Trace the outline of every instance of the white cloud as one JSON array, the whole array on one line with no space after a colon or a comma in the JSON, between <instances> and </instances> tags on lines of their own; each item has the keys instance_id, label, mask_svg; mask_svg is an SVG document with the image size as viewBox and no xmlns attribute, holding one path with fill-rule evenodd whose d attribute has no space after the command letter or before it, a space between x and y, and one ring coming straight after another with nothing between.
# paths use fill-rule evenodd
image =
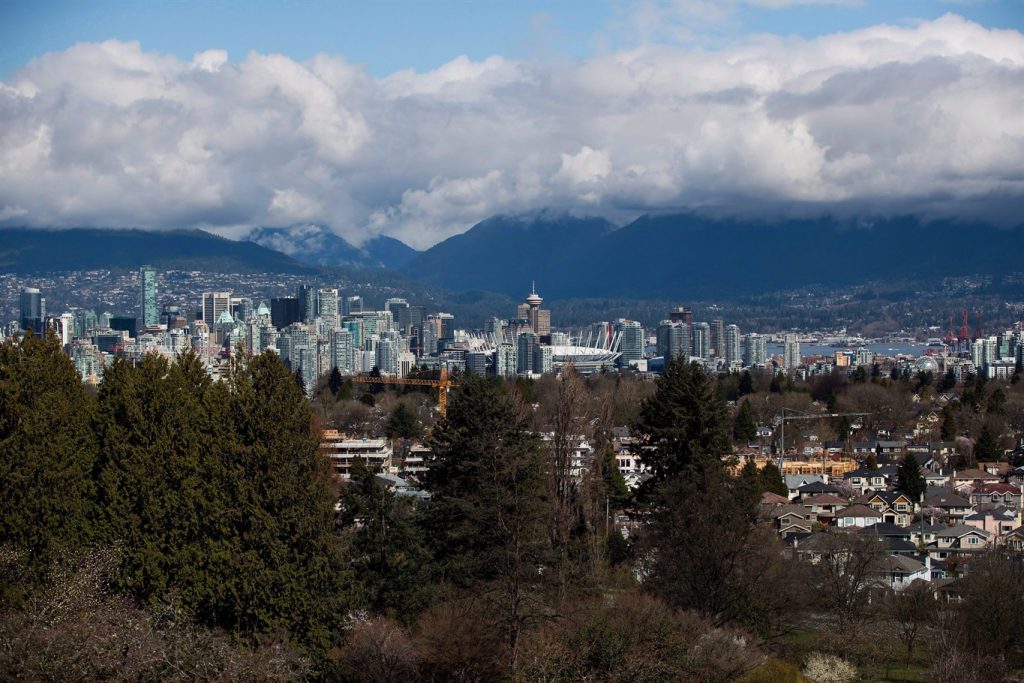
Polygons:
<instances>
[{"instance_id":1,"label":"white cloud","mask_svg":"<svg viewBox=\"0 0 1024 683\"><path fill-rule=\"evenodd\" d=\"M495 213L550 207L627 219L645 210L692 207L783 211L843 205L854 210L956 210L957 205L1004 207L1022 199L1024 156L1024 36L1014 31L989 30L954 15L914 26L880 26L808 40L764 36L716 50L648 45L594 56L577 62L518 62L495 56L477 63L462 56L430 72L403 71L378 80L339 57L321 54L305 62L254 53L235 63L220 49L198 53L190 63L148 52L135 43L80 44L33 60L0 87L0 224L174 227L201 226L233 231L243 224L325 223L355 242L383 231L423 248Z\"/></svg>"}]
</instances>

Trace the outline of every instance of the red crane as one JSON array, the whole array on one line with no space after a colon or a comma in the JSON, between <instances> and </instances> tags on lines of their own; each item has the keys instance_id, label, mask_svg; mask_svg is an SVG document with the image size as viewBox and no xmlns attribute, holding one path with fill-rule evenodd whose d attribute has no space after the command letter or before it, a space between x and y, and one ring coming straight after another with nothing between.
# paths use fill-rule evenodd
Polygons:
<instances>
[{"instance_id":1,"label":"red crane","mask_svg":"<svg viewBox=\"0 0 1024 683\"><path fill-rule=\"evenodd\" d=\"M960 329L959 340L962 341L969 341L969 334L968 309L962 309L962 321Z\"/></svg>"}]
</instances>

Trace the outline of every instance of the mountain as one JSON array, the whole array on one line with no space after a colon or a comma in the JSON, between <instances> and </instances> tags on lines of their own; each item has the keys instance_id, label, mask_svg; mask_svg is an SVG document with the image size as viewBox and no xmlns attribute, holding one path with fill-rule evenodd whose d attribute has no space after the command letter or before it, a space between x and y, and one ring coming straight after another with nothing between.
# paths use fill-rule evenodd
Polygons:
<instances>
[{"instance_id":1,"label":"mountain","mask_svg":"<svg viewBox=\"0 0 1024 683\"><path fill-rule=\"evenodd\" d=\"M302 224L286 227L256 227L244 238L248 241L284 253L301 262L313 265L395 269L403 266L419 253L398 240L385 236L378 236L357 247L326 227L310 224Z\"/></svg>"},{"instance_id":2,"label":"mountain","mask_svg":"<svg viewBox=\"0 0 1024 683\"><path fill-rule=\"evenodd\" d=\"M253 243L228 240L199 230L159 231L83 228L57 230L29 228L0 228L0 270L19 273L111 269L131 269L146 265L162 268L231 273L275 272L286 273L315 273L318 269L301 263L281 253Z\"/></svg>"},{"instance_id":3,"label":"mountain","mask_svg":"<svg viewBox=\"0 0 1024 683\"><path fill-rule=\"evenodd\" d=\"M601 219L580 219L542 214L524 217L494 217L477 224L463 234L440 243L411 260L402 270L417 279L455 289L484 289L520 296L534 279L541 294L549 298L595 297L650 298L721 298L815 286L847 286L873 280L910 280L974 274L998 275L1023 271L1024 225L1009 230L978 222L940 221L927 222L911 217L766 221L732 219L722 220L691 213L642 217L618 230Z\"/></svg>"},{"instance_id":4,"label":"mountain","mask_svg":"<svg viewBox=\"0 0 1024 683\"><path fill-rule=\"evenodd\" d=\"M464 233L451 237L413 258L400 270L415 278L456 290L480 289L516 295L529 293L532 280L536 279L545 290L551 292L556 279L558 292L569 291L572 280L577 277L591 277L586 272L596 247L615 229L615 225L601 218L579 218L546 213L492 217L474 226Z\"/></svg>"}]
</instances>

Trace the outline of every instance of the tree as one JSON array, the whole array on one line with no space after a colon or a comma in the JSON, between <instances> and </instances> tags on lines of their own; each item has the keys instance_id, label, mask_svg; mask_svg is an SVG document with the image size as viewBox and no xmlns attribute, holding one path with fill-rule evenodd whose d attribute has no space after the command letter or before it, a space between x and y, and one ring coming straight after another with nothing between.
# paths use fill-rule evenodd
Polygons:
<instances>
[{"instance_id":1,"label":"tree","mask_svg":"<svg viewBox=\"0 0 1024 683\"><path fill-rule=\"evenodd\" d=\"M750 405L748 400L744 400L741 405L736 417L733 432L736 440L743 443L748 443L757 437L757 425Z\"/></svg>"},{"instance_id":2,"label":"tree","mask_svg":"<svg viewBox=\"0 0 1024 683\"><path fill-rule=\"evenodd\" d=\"M896 489L906 495L913 501L918 501L927 488L927 483L916 458L913 454L908 452L903 457L897 471Z\"/></svg>"},{"instance_id":3,"label":"tree","mask_svg":"<svg viewBox=\"0 0 1024 683\"><path fill-rule=\"evenodd\" d=\"M1003 452L999 442L998 436L987 420L983 425L974 446L974 456L977 461L997 461L1003 459Z\"/></svg>"},{"instance_id":4,"label":"tree","mask_svg":"<svg viewBox=\"0 0 1024 683\"><path fill-rule=\"evenodd\" d=\"M972 564L971 570L959 585L963 598L957 618L958 631L966 650L981 655L1005 656L1014 669L1024 662L1024 648L1018 635L1024 626L1024 563L1019 556L995 551L978 557Z\"/></svg>"},{"instance_id":5,"label":"tree","mask_svg":"<svg viewBox=\"0 0 1024 683\"><path fill-rule=\"evenodd\" d=\"M950 367L940 380L937 386L937 391L940 393L944 393L956 387L957 382L954 370Z\"/></svg>"},{"instance_id":6,"label":"tree","mask_svg":"<svg viewBox=\"0 0 1024 683\"><path fill-rule=\"evenodd\" d=\"M384 488L376 476L377 472L367 467L360 458L353 462L349 480L345 485L341 498L339 520L350 536L349 554L366 603L374 612L406 622L434 600L430 558L419 527L413 499L398 496Z\"/></svg>"},{"instance_id":7,"label":"tree","mask_svg":"<svg viewBox=\"0 0 1024 683\"><path fill-rule=\"evenodd\" d=\"M54 335L43 339L28 334L20 341L8 341L0 346L0 507L0 545L7 544L31 557L33 570L41 570L59 551L79 549L91 542L93 527L93 469L96 447L90 423L94 405L85 393L80 377ZM8 582L0 579L0 589Z\"/></svg>"},{"instance_id":8,"label":"tree","mask_svg":"<svg viewBox=\"0 0 1024 683\"><path fill-rule=\"evenodd\" d=\"M411 439L419 437L422 432L422 429L417 418L408 408L404 402L398 402L395 407L384 426L384 433L388 438Z\"/></svg>"},{"instance_id":9,"label":"tree","mask_svg":"<svg viewBox=\"0 0 1024 683\"><path fill-rule=\"evenodd\" d=\"M738 387L738 393L740 397L754 393L754 388L752 376L749 370L744 370L740 375Z\"/></svg>"},{"instance_id":10,"label":"tree","mask_svg":"<svg viewBox=\"0 0 1024 683\"><path fill-rule=\"evenodd\" d=\"M328 380L328 387L332 395L337 398L343 384L343 379L337 366L334 366L331 371Z\"/></svg>"},{"instance_id":11,"label":"tree","mask_svg":"<svg viewBox=\"0 0 1024 683\"><path fill-rule=\"evenodd\" d=\"M816 549L819 559L813 568L823 604L836 615L841 623L847 624L858 619L867 603L872 580L872 574L887 554L884 544L875 535L849 531L836 530L827 532L818 536Z\"/></svg>"},{"instance_id":12,"label":"tree","mask_svg":"<svg viewBox=\"0 0 1024 683\"><path fill-rule=\"evenodd\" d=\"M783 496L788 497L789 491L781 472L775 463L769 462L760 471L761 485L763 490Z\"/></svg>"},{"instance_id":13,"label":"tree","mask_svg":"<svg viewBox=\"0 0 1024 683\"><path fill-rule=\"evenodd\" d=\"M864 462L864 467L869 470L873 471L877 471L879 467L875 453L871 452L867 457Z\"/></svg>"},{"instance_id":14,"label":"tree","mask_svg":"<svg viewBox=\"0 0 1024 683\"><path fill-rule=\"evenodd\" d=\"M936 606L931 587L926 582L916 581L903 590L889 596L887 603L889 618L895 628L897 636L907 649L906 665L909 668L914 646L923 627L933 619L936 611Z\"/></svg>"},{"instance_id":15,"label":"tree","mask_svg":"<svg viewBox=\"0 0 1024 683\"><path fill-rule=\"evenodd\" d=\"M485 596L490 605L489 614L501 625L509 655L509 668L516 670L523 629L540 615L539 591L548 578L539 568L550 565L552 558L548 535L551 510L542 448L530 424L528 414L516 396L498 379L467 376L451 397L446 418L440 422L429 440L435 458L425 480L432 497L429 511L428 532L442 578L464 587L486 587Z\"/></svg>"},{"instance_id":16,"label":"tree","mask_svg":"<svg viewBox=\"0 0 1024 683\"><path fill-rule=\"evenodd\" d=\"M643 402L635 431L640 441L644 460L653 475L648 485L654 486L669 479L678 473L708 466L721 467L721 457L730 452L730 443L725 430L725 406L716 396L710 382L699 364L675 359L669 362L653 396Z\"/></svg>"},{"instance_id":17,"label":"tree","mask_svg":"<svg viewBox=\"0 0 1024 683\"><path fill-rule=\"evenodd\" d=\"M940 436L943 441L953 441L956 439L958 432L955 414L949 404L942 411L943 416Z\"/></svg>"},{"instance_id":18,"label":"tree","mask_svg":"<svg viewBox=\"0 0 1024 683\"><path fill-rule=\"evenodd\" d=\"M722 468L709 468L677 475L659 487L657 499L650 509L648 528L642 542L644 563L641 568L646 577L644 585L674 608L695 610L709 619L717 626L738 622L761 631L770 631L783 613L794 608L792 585L795 567L784 559L777 536L769 529L758 524L758 507L761 489L747 477L733 478Z\"/></svg>"}]
</instances>

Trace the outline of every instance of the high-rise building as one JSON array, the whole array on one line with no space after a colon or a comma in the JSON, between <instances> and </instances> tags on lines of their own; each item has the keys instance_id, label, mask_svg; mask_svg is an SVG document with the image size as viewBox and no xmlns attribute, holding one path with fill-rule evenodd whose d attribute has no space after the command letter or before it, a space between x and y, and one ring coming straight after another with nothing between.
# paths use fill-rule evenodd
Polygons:
<instances>
[{"instance_id":1,"label":"high-rise building","mask_svg":"<svg viewBox=\"0 0 1024 683\"><path fill-rule=\"evenodd\" d=\"M375 352L376 354L376 365L378 369L382 374L395 375L398 373L398 350L395 341L391 339L381 339L377 344Z\"/></svg>"},{"instance_id":2,"label":"high-rise building","mask_svg":"<svg viewBox=\"0 0 1024 683\"><path fill-rule=\"evenodd\" d=\"M534 356L534 351L539 345L539 335L533 332L524 332L518 335L517 344L517 373L524 374L529 373L533 371Z\"/></svg>"},{"instance_id":3,"label":"high-rise building","mask_svg":"<svg viewBox=\"0 0 1024 683\"><path fill-rule=\"evenodd\" d=\"M159 325L159 315L157 299L157 274L154 268L147 266L143 266L139 271L141 294L141 320L143 328Z\"/></svg>"},{"instance_id":4,"label":"high-rise building","mask_svg":"<svg viewBox=\"0 0 1024 683\"><path fill-rule=\"evenodd\" d=\"M231 295L230 292L204 292L202 295L202 320L207 323L211 327L218 322L221 316L225 312L230 312Z\"/></svg>"},{"instance_id":5,"label":"high-rise building","mask_svg":"<svg viewBox=\"0 0 1024 683\"><path fill-rule=\"evenodd\" d=\"M465 359L466 367L466 371L483 377L487 371L487 364L488 354L483 352L477 352L471 351L466 353Z\"/></svg>"},{"instance_id":6,"label":"high-rise building","mask_svg":"<svg viewBox=\"0 0 1024 683\"><path fill-rule=\"evenodd\" d=\"M710 347L711 355L717 358L724 358L726 354L725 330L724 321L721 319L713 319L710 325Z\"/></svg>"},{"instance_id":7,"label":"high-rise building","mask_svg":"<svg viewBox=\"0 0 1024 683\"><path fill-rule=\"evenodd\" d=\"M517 361L516 346L510 343L499 343L496 347L495 351L494 370L495 375L502 377L511 377L517 374Z\"/></svg>"},{"instance_id":8,"label":"high-rise building","mask_svg":"<svg viewBox=\"0 0 1024 683\"><path fill-rule=\"evenodd\" d=\"M338 289L326 288L324 289L319 289L317 293L317 308L319 316L328 330L335 330L338 326L340 318L339 315L339 300Z\"/></svg>"},{"instance_id":9,"label":"high-rise building","mask_svg":"<svg viewBox=\"0 0 1024 683\"><path fill-rule=\"evenodd\" d=\"M740 365L742 361L741 354L741 337L739 327L733 323L724 328L724 357L727 368L732 368Z\"/></svg>"},{"instance_id":10,"label":"high-rise building","mask_svg":"<svg viewBox=\"0 0 1024 683\"><path fill-rule=\"evenodd\" d=\"M553 358L551 346L543 345L545 346L538 345L533 348L533 366L532 371L536 374L546 374L551 372Z\"/></svg>"},{"instance_id":11,"label":"high-rise building","mask_svg":"<svg viewBox=\"0 0 1024 683\"><path fill-rule=\"evenodd\" d=\"M331 332L330 340L331 346L330 353L332 367L336 367L343 374L350 374L353 370L355 346L353 342L353 335L350 329L339 329Z\"/></svg>"},{"instance_id":12,"label":"high-rise building","mask_svg":"<svg viewBox=\"0 0 1024 683\"><path fill-rule=\"evenodd\" d=\"M316 295L312 286L307 284L303 284L298 287L297 293L297 297L299 304L299 311L303 321L310 322L314 320L317 314L316 305Z\"/></svg>"},{"instance_id":13,"label":"high-rise building","mask_svg":"<svg viewBox=\"0 0 1024 683\"><path fill-rule=\"evenodd\" d=\"M292 324L297 322L301 322L301 314L299 300L294 297L280 297L271 299L271 321L274 327L279 330L283 330Z\"/></svg>"},{"instance_id":14,"label":"high-rise building","mask_svg":"<svg viewBox=\"0 0 1024 683\"><path fill-rule=\"evenodd\" d=\"M628 365L630 361L638 361L644 358L645 347L643 326L637 321L620 320L616 325L616 330L620 337L619 348L621 354L618 361L622 365Z\"/></svg>"},{"instance_id":15,"label":"high-rise building","mask_svg":"<svg viewBox=\"0 0 1024 683\"><path fill-rule=\"evenodd\" d=\"M666 362L674 358L682 357L685 361L691 357L691 332L690 325L682 322L675 322L668 320L662 320L656 331L656 351L658 355L663 357Z\"/></svg>"},{"instance_id":16,"label":"high-rise building","mask_svg":"<svg viewBox=\"0 0 1024 683\"><path fill-rule=\"evenodd\" d=\"M363 312L363 301L361 296L351 296L343 298L343 307L342 314L346 316L355 313L359 313Z\"/></svg>"},{"instance_id":17,"label":"high-rise building","mask_svg":"<svg viewBox=\"0 0 1024 683\"><path fill-rule=\"evenodd\" d=\"M691 356L706 359L710 358L711 353L710 342L710 327L708 323L704 322L699 322L692 325L692 337Z\"/></svg>"},{"instance_id":18,"label":"high-rise building","mask_svg":"<svg viewBox=\"0 0 1024 683\"><path fill-rule=\"evenodd\" d=\"M455 322L453 314L441 312L436 315L440 325L438 340L439 344L443 344L453 342L455 338Z\"/></svg>"},{"instance_id":19,"label":"high-rise building","mask_svg":"<svg viewBox=\"0 0 1024 683\"><path fill-rule=\"evenodd\" d=\"M799 338L794 334L786 334L784 338L783 366L786 371L791 370L800 366L802 361L801 355Z\"/></svg>"},{"instance_id":20,"label":"high-rise building","mask_svg":"<svg viewBox=\"0 0 1024 683\"><path fill-rule=\"evenodd\" d=\"M21 329L31 331L37 336L42 336L45 316L44 300L39 289L27 287L20 292L20 315Z\"/></svg>"},{"instance_id":21,"label":"high-rise building","mask_svg":"<svg viewBox=\"0 0 1024 683\"><path fill-rule=\"evenodd\" d=\"M544 300L536 292L535 284L532 284L530 295L525 299L524 303L517 307L517 318L528 320L530 329L541 337L549 337L551 326L550 319L550 311L539 308Z\"/></svg>"},{"instance_id":22,"label":"high-rise building","mask_svg":"<svg viewBox=\"0 0 1024 683\"><path fill-rule=\"evenodd\" d=\"M409 334L410 318L410 306L407 300L400 298L391 298L385 301L385 309L391 312L395 324L399 332L404 335Z\"/></svg>"},{"instance_id":23,"label":"high-rise building","mask_svg":"<svg viewBox=\"0 0 1024 683\"><path fill-rule=\"evenodd\" d=\"M681 322L691 326L693 322L693 315L691 307L674 307L670 313L669 320L672 322Z\"/></svg>"},{"instance_id":24,"label":"high-rise building","mask_svg":"<svg viewBox=\"0 0 1024 683\"><path fill-rule=\"evenodd\" d=\"M744 367L763 366L767 364L766 339L763 335L754 333L746 335L743 362Z\"/></svg>"}]
</instances>

